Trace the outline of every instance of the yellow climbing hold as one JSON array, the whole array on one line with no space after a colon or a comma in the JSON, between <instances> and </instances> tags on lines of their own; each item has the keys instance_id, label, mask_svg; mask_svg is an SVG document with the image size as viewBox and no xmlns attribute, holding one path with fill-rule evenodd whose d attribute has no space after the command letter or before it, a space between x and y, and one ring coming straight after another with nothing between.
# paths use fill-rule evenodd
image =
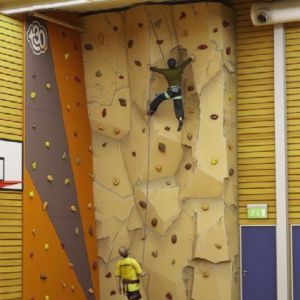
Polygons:
<instances>
[{"instance_id":1,"label":"yellow climbing hold","mask_svg":"<svg viewBox=\"0 0 300 300\"><path fill-rule=\"evenodd\" d=\"M61 284L62 288L66 288L67 285L66 284L62 279Z\"/></svg>"},{"instance_id":2,"label":"yellow climbing hold","mask_svg":"<svg viewBox=\"0 0 300 300\"><path fill-rule=\"evenodd\" d=\"M49 149L51 146L51 145L50 141L45 141L44 146L45 144L45 147Z\"/></svg>"},{"instance_id":3,"label":"yellow climbing hold","mask_svg":"<svg viewBox=\"0 0 300 300\"><path fill-rule=\"evenodd\" d=\"M65 53L64 56L65 60L68 60L70 57L70 53Z\"/></svg>"},{"instance_id":4,"label":"yellow climbing hold","mask_svg":"<svg viewBox=\"0 0 300 300\"><path fill-rule=\"evenodd\" d=\"M215 247L218 249L221 249L222 248L222 244L220 243L215 243Z\"/></svg>"},{"instance_id":5,"label":"yellow climbing hold","mask_svg":"<svg viewBox=\"0 0 300 300\"><path fill-rule=\"evenodd\" d=\"M79 227L76 227L75 232L76 235L79 235Z\"/></svg>"},{"instance_id":6,"label":"yellow climbing hold","mask_svg":"<svg viewBox=\"0 0 300 300\"><path fill-rule=\"evenodd\" d=\"M47 251L49 250L50 246L48 243L45 243L44 246L44 250Z\"/></svg>"},{"instance_id":7,"label":"yellow climbing hold","mask_svg":"<svg viewBox=\"0 0 300 300\"><path fill-rule=\"evenodd\" d=\"M54 179L52 175L48 175L47 178L47 179L49 182L53 182Z\"/></svg>"},{"instance_id":8,"label":"yellow climbing hold","mask_svg":"<svg viewBox=\"0 0 300 300\"><path fill-rule=\"evenodd\" d=\"M36 170L37 168L37 162L32 162L31 166L33 170Z\"/></svg>"},{"instance_id":9,"label":"yellow climbing hold","mask_svg":"<svg viewBox=\"0 0 300 300\"><path fill-rule=\"evenodd\" d=\"M217 159L219 158L213 158L211 161L212 166L213 165L217 165L219 160Z\"/></svg>"},{"instance_id":10,"label":"yellow climbing hold","mask_svg":"<svg viewBox=\"0 0 300 300\"><path fill-rule=\"evenodd\" d=\"M209 205L206 203L204 203L201 205L201 209L205 211L207 211L209 209Z\"/></svg>"},{"instance_id":11,"label":"yellow climbing hold","mask_svg":"<svg viewBox=\"0 0 300 300\"><path fill-rule=\"evenodd\" d=\"M34 198L35 194L34 195L34 191L31 190L29 193L29 197L30 199Z\"/></svg>"},{"instance_id":12,"label":"yellow climbing hold","mask_svg":"<svg viewBox=\"0 0 300 300\"><path fill-rule=\"evenodd\" d=\"M120 184L120 180L117 178L113 178L113 185L115 185L116 186Z\"/></svg>"},{"instance_id":13,"label":"yellow climbing hold","mask_svg":"<svg viewBox=\"0 0 300 300\"><path fill-rule=\"evenodd\" d=\"M66 152L63 152L62 156L62 160L65 160L67 156Z\"/></svg>"},{"instance_id":14,"label":"yellow climbing hold","mask_svg":"<svg viewBox=\"0 0 300 300\"><path fill-rule=\"evenodd\" d=\"M46 200L43 204L43 210L46 211L48 207L48 203Z\"/></svg>"},{"instance_id":15,"label":"yellow climbing hold","mask_svg":"<svg viewBox=\"0 0 300 300\"><path fill-rule=\"evenodd\" d=\"M72 212L76 212L77 210L76 206L74 205L73 204L70 208L70 209Z\"/></svg>"},{"instance_id":16,"label":"yellow climbing hold","mask_svg":"<svg viewBox=\"0 0 300 300\"><path fill-rule=\"evenodd\" d=\"M36 92L32 91L30 94L30 98L34 100L36 97L37 96Z\"/></svg>"},{"instance_id":17,"label":"yellow climbing hold","mask_svg":"<svg viewBox=\"0 0 300 300\"><path fill-rule=\"evenodd\" d=\"M202 273L203 278L208 278L209 277L209 273L205 271L203 272Z\"/></svg>"},{"instance_id":18,"label":"yellow climbing hold","mask_svg":"<svg viewBox=\"0 0 300 300\"><path fill-rule=\"evenodd\" d=\"M71 183L71 179L70 178L66 178L64 182L65 185L67 185Z\"/></svg>"},{"instance_id":19,"label":"yellow climbing hold","mask_svg":"<svg viewBox=\"0 0 300 300\"><path fill-rule=\"evenodd\" d=\"M51 299L50 296L46 295L45 298L45 300L50 300Z\"/></svg>"},{"instance_id":20,"label":"yellow climbing hold","mask_svg":"<svg viewBox=\"0 0 300 300\"><path fill-rule=\"evenodd\" d=\"M94 290L91 288L89 288L88 293L92 295L94 294Z\"/></svg>"},{"instance_id":21,"label":"yellow climbing hold","mask_svg":"<svg viewBox=\"0 0 300 300\"><path fill-rule=\"evenodd\" d=\"M51 84L50 83L46 83L46 87L48 91L49 90L51 89Z\"/></svg>"},{"instance_id":22,"label":"yellow climbing hold","mask_svg":"<svg viewBox=\"0 0 300 300\"><path fill-rule=\"evenodd\" d=\"M76 159L76 164L79 165L80 163L80 158L78 156Z\"/></svg>"},{"instance_id":23,"label":"yellow climbing hold","mask_svg":"<svg viewBox=\"0 0 300 300\"><path fill-rule=\"evenodd\" d=\"M232 94L230 92L228 95L228 100L231 101L232 99Z\"/></svg>"}]
</instances>

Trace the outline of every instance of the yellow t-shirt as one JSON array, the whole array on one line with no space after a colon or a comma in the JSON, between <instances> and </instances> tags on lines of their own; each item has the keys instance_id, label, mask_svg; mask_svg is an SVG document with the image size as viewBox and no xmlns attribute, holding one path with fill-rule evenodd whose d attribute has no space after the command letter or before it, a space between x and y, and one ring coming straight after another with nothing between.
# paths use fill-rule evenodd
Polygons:
<instances>
[{"instance_id":1,"label":"yellow t-shirt","mask_svg":"<svg viewBox=\"0 0 300 300\"><path fill-rule=\"evenodd\" d=\"M119 276L123 279L130 280L136 280L138 279L138 275L142 273L142 270L139 264L135 259L129 257L121 259L117 262L115 270L115 276ZM140 289L139 283L131 283L129 284L128 285L128 291L131 292L136 291Z\"/></svg>"}]
</instances>

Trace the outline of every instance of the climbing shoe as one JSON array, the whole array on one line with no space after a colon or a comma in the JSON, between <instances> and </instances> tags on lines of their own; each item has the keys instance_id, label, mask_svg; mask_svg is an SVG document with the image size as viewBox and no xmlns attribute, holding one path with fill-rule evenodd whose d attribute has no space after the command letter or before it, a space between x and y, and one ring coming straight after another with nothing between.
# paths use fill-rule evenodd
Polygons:
<instances>
[{"instance_id":1,"label":"climbing shoe","mask_svg":"<svg viewBox=\"0 0 300 300\"><path fill-rule=\"evenodd\" d=\"M149 116L152 116L154 113L155 112L150 110L150 108L147 112L148 117Z\"/></svg>"},{"instance_id":2,"label":"climbing shoe","mask_svg":"<svg viewBox=\"0 0 300 300\"><path fill-rule=\"evenodd\" d=\"M179 120L179 124L177 130L178 131L180 131L182 128L183 124L183 120L180 118Z\"/></svg>"}]
</instances>

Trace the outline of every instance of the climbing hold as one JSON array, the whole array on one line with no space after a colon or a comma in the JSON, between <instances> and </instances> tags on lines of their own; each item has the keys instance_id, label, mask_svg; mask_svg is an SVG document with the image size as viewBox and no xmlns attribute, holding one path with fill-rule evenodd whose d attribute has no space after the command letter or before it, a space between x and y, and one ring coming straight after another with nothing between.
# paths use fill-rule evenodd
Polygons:
<instances>
[{"instance_id":1,"label":"climbing hold","mask_svg":"<svg viewBox=\"0 0 300 300\"><path fill-rule=\"evenodd\" d=\"M169 186L173 183L172 182L168 180L164 183Z\"/></svg>"},{"instance_id":2,"label":"climbing hold","mask_svg":"<svg viewBox=\"0 0 300 300\"><path fill-rule=\"evenodd\" d=\"M52 175L47 175L47 178L48 182L53 182L54 179Z\"/></svg>"},{"instance_id":3,"label":"climbing hold","mask_svg":"<svg viewBox=\"0 0 300 300\"><path fill-rule=\"evenodd\" d=\"M75 233L78 237L79 233L79 227L77 226L75 230Z\"/></svg>"},{"instance_id":4,"label":"climbing hold","mask_svg":"<svg viewBox=\"0 0 300 300\"><path fill-rule=\"evenodd\" d=\"M187 139L190 140L194 137L193 136L192 133L188 133L187 135Z\"/></svg>"},{"instance_id":5,"label":"climbing hold","mask_svg":"<svg viewBox=\"0 0 300 300\"><path fill-rule=\"evenodd\" d=\"M234 170L235 169L231 168L229 170L229 175L232 176L234 175Z\"/></svg>"},{"instance_id":6,"label":"climbing hold","mask_svg":"<svg viewBox=\"0 0 300 300\"><path fill-rule=\"evenodd\" d=\"M99 69L97 72L96 70L95 76L97 77L101 77L102 75L102 73Z\"/></svg>"},{"instance_id":7,"label":"climbing hold","mask_svg":"<svg viewBox=\"0 0 300 300\"><path fill-rule=\"evenodd\" d=\"M228 21L224 20L223 21L222 23L224 28L228 27L230 24Z\"/></svg>"},{"instance_id":8,"label":"climbing hold","mask_svg":"<svg viewBox=\"0 0 300 300\"><path fill-rule=\"evenodd\" d=\"M63 152L62 156L62 160L65 160L67 156L66 152Z\"/></svg>"},{"instance_id":9,"label":"climbing hold","mask_svg":"<svg viewBox=\"0 0 300 300\"><path fill-rule=\"evenodd\" d=\"M222 244L220 243L215 243L215 247L218 249L221 249L222 248Z\"/></svg>"},{"instance_id":10,"label":"climbing hold","mask_svg":"<svg viewBox=\"0 0 300 300\"><path fill-rule=\"evenodd\" d=\"M124 76L123 75L119 75L119 79L124 79Z\"/></svg>"},{"instance_id":11,"label":"climbing hold","mask_svg":"<svg viewBox=\"0 0 300 300\"><path fill-rule=\"evenodd\" d=\"M216 114L213 114L209 117L213 120L216 120L220 117Z\"/></svg>"},{"instance_id":12,"label":"climbing hold","mask_svg":"<svg viewBox=\"0 0 300 300\"><path fill-rule=\"evenodd\" d=\"M171 128L168 126L167 125L164 129L167 131L170 131Z\"/></svg>"},{"instance_id":13,"label":"climbing hold","mask_svg":"<svg viewBox=\"0 0 300 300\"><path fill-rule=\"evenodd\" d=\"M36 234L36 230L34 229L32 229L32 235L35 236Z\"/></svg>"},{"instance_id":14,"label":"climbing hold","mask_svg":"<svg viewBox=\"0 0 300 300\"><path fill-rule=\"evenodd\" d=\"M30 94L30 97L33 101L35 99L37 95L36 92L32 91Z\"/></svg>"},{"instance_id":15,"label":"climbing hold","mask_svg":"<svg viewBox=\"0 0 300 300\"><path fill-rule=\"evenodd\" d=\"M157 39L156 42L159 46L160 45L164 42L162 39Z\"/></svg>"},{"instance_id":16,"label":"climbing hold","mask_svg":"<svg viewBox=\"0 0 300 300\"><path fill-rule=\"evenodd\" d=\"M111 297L112 296L116 295L116 291L114 290L113 289L110 293Z\"/></svg>"},{"instance_id":17,"label":"climbing hold","mask_svg":"<svg viewBox=\"0 0 300 300\"><path fill-rule=\"evenodd\" d=\"M203 272L202 273L203 278L208 278L209 277L209 273L205 271Z\"/></svg>"},{"instance_id":18,"label":"climbing hold","mask_svg":"<svg viewBox=\"0 0 300 300\"><path fill-rule=\"evenodd\" d=\"M185 166L186 171L187 170L190 170L192 168L192 164L191 163L187 163Z\"/></svg>"},{"instance_id":19,"label":"climbing hold","mask_svg":"<svg viewBox=\"0 0 300 300\"><path fill-rule=\"evenodd\" d=\"M130 154L132 154L132 156L136 157L136 152L134 151Z\"/></svg>"},{"instance_id":20,"label":"climbing hold","mask_svg":"<svg viewBox=\"0 0 300 300\"><path fill-rule=\"evenodd\" d=\"M162 170L162 166L158 164L158 165L155 166L155 168L157 172L161 172Z\"/></svg>"},{"instance_id":21,"label":"climbing hold","mask_svg":"<svg viewBox=\"0 0 300 300\"><path fill-rule=\"evenodd\" d=\"M88 291L89 294L92 295L94 294L94 290L91 288L89 288Z\"/></svg>"},{"instance_id":22,"label":"climbing hold","mask_svg":"<svg viewBox=\"0 0 300 300\"><path fill-rule=\"evenodd\" d=\"M90 44L85 44L85 47L84 45L85 50L89 51L93 50L93 46Z\"/></svg>"},{"instance_id":23,"label":"climbing hold","mask_svg":"<svg viewBox=\"0 0 300 300\"><path fill-rule=\"evenodd\" d=\"M228 95L228 100L231 101L232 99L232 94L230 92Z\"/></svg>"},{"instance_id":24,"label":"climbing hold","mask_svg":"<svg viewBox=\"0 0 300 300\"><path fill-rule=\"evenodd\" d=\"M119 102L121 106L126 107L127 105L126 99L122 98L119 98Z\"/></svg>"},{"instance_id":25,"label":"climbing hold","mask_svg":"<svg viewBox=\"0 0 300 300\"><path fill-rule=\"evenodd\" d=\"M74 292L76 292L76 290L74 286L72 284L71 289L71 291Z\"/></svg>"},{"instance_id":26,"label":"climbing hold","mask_svg":"<svg viewBox=\"0 0 300 300\"><path fill-rule=\"evenodd\" d=\"M207 211L209 209L209 205L206 203L204 203L201 205L201 209L205 211Z\"/></svg>"},{"instance_id":27,"label":"climbing hold","mask_svg":"<svg viewBox=\"0 0 300 300\"><path fill-rule=\"evenodd\" d=\"M104 142L102 145L102 147L106 147L107 146L107 142Z\"/></svg>"},{"instance_id":28,"label":"climbing hold","mask_svg":"<svg viewBox=\"0 0 300 300\"><path fill-rule=\"evenodd\" d=\"M50 296L46 295L45 298L45 300L51 300Z\"/></svg>"},{"instance_id":29,"label":"climbing hold","mask_svg":"<svg viewBox=\"0 0 300 300\"><path fill-rule=\"evenodd\" d=\"M204 50L208 48L208 45L204 44L202 44L197 47L199 50Z\"/></svg>"},{"instance_id":30,"label":"climbing hold","mask_svg":"<svg viewBox=\"0 0 300 300\"><path fill-rule=\"evenodd\" d=\"M71 183L71 179L70 178L66 178L64 181L64 184L67 185Z\"/></svg>"},{"instance_id":31,"label":"climbing hold","mask_svg":"<svg viewBox=\"0 0 300 300\"><path fill-rule=\"evenodd\" d=\"M177 243L177 235L175 234L173 234L171 238L172 243L175 244Z\"/></svg>"},{"instance_id":32,"label":"climbing hold","mask_svg":"<svg viewBox=\"0 0 300 300\"><path fill-rule=\"evenodd\" d=\"M48 91L49 90L51 89L51 84L50 83L46 83L46 87Z\"/></svg>"},{"instance_id":33,"label":"climbing hold","mask_svg":"<svg viewBox=\"0 0 300 300\"><path fill-rule=\"evenodd\" d=\"M35 78L38 76L36 74L32 74L32 78L36 79Z\"/></svg>"},{"instance_id":34,"label":"climbing hold","mask_svg":"<svg viewBox=\"0 0 300 300\"><path fill-rule=\"evenodd\" d=\"M37 168L37 162L32 162L31 166L32 168L32 170L36 170Z\"/></svg>"},{"instance_id":35,"label":"climbing hold","mask_svg":"<svg viewBox=\"0 0 300 300\"><path fill-rule=\"evenodd\" d=\"M44 202L43 203L43 210L46 211L48 207L48 202L46 201Z\"/></svg>"},{"instance_id":36,"label":"climbing hold","mask_svg":"<svg viewBox=\"0 0 300 300\"><path fill-rule=\"evenodd\" d=\"M75 77L74 75L74 80L77 82L81 82L81 78L80 77L76 75Z\"/></svg>"},{"instance_id":37,"label":"climbing hold","mask_svg":"<svg viewBox=\"0 0 300 300\"><path fill-rule=\"evenodd\" d=\"M142 129L142 133L145 133L145 130L147 129L143 128Z\"/></svg>"},{"instance_id":38,"label":"climbing hold","mask_svg":"<svg viewBox=\"0 0 300 300\"><path fill-rule=\"evenodd\" d=\"M87 206L88 208L89 209L93 208L93 204L90 202L90 204L89 202Z\"/></svg>"},{"instance_id":39,"label":"climbing hold","mask_svg":"<svg viewBox=\"0 0 300 300\"><path fill-rule=\"evenodd\" d=\"M93 146L89 145L88 150L90 152L92 152L92 147Z\"/></svg>"},{"instance_id":40,"label":"climbing hold","mask_svg":"<svg viewBox=\"0 0 300 300\"><path fill-rule=\"evenodd\" d=\"M107 113L107 111L105 107L102 111L102 116L103 118L106 117Z\"/></svg>"},{"instance_id":41,"label":"climbing hold","mask_svg":"<svg viewBox=\"0 0 300 300\"><path fill-rule=\"evenodd\" d=\"M133 44L133 40L131 39L129 40L128 41L128 48L132 48Z\"/></svg>"},{"instance_id":42,"label":"climbing hold","mask_svg":"<svg viewBox=\"0 0 300 300\"><path fill-rule=\"evenodd\" d=\"M34 129L36 129L37 125L36 127L36 124L33 124L32 127Z\"/></svg>"},{"instance_id":43,"label":"climbing hold","mask_svg":"<svg viewBox=\"0 0 300 300\"><path fill-rule=\"evenodd\" d=\"M29 253L29 257L32 258L34 257L34 253L32 251Z\"/></svg>"},{"instance_id":44,"label":"climbing hold","mask_svg":"<svg viewBox=\"0 0 300 300\"><path fill-rule=\"evenodd\" d=\"M116 186L120 184L120 180L117 178L113 178L113 185L115 185Z\"/></svg>"},{"instance_id":45,"label":"climbing hold","mask_svg":"<svg viewBox=\"0 0 300 300\"><path fill-rule=\"evenodd\" d=\"M152 253L151 253L153 257L156 257L154 258L158 257L158 251L152 251Z\"/></svg>"},{"instance_id":46,"label":"climbing hold","mask_svg":"<svg viewBox=\"0 0 300 300\"><path fill-rule=\"evenodd\" d=\"M166 147L165 144L161 143L159 143L158 146L159 151L163 153L167 152L166 151Z\"/></svg>"},{"instance_id":47,"label":"climbing hold","mask_svg":"<svg viewBox=\"0 0 300 300\"><path fill-rule=\"evenodd\" d=\"M213 158L211 161L212 166L213 165L217 165L219 160L217 159L219 158Z\"/></svg>"},{"instance_id":48,"label":"climbing hold","mask_svg":"<svg viewBox=\"0 0 300 300\"><path fill-rule=\"evenodd\" d=\"M139 22L138 25L139 28L143 28L143 23Z\"/></svg>"},{"instance_id":49,"label":"climbing hold","mask_svg":"<svg viewBox=\"0 0 300 300\"><path fill-rule=\"evenodd\" d=\"M63 280L61 280L61 284L62 288L66 288L67 285L66 284Z\"/></svg>"},{"instance_id":50,"label":"climbing hold","mask_svg":"<svg viewBox=\"0 0 300 300\"><path fill-rule=\"evenodd\" d=\"M34 191L31 190L29 193L29 197L30 199L34 198L35 194L34 195Z\"/></svg>"},{"instance_id":51,"label":"climbing hold","mask_svg":"<svg viewBox=\"0 0 300 300\"><path fill-rule=\"evenodd\" d=\"M50 246L48 243L45 243L44 246L44 250L47 251L49 250Z\"/></svg>"},{"instance_id":52,"label":"climbing hold","mask_svg":"<svg viewBox=\"0 0 300 300\"><path fill-rule=\"evenodd\" d=\"M117 26L113 26L113 30L116 31L118 31L118 27Z\"/></svg>"},{"instance_id":53,"label":"climbing hold","mask_svg":"<svg viewBox=\"0 0 300 300\"><path fill-rule=\"evenodd\" d=\"M77 210L76 206L75 205L71 205L70 208L71 212L76 212Z\"/></svg>"},{"instance_id":54,"label":"climbing hold","mask_svg":"<svg viewBox=\"0 0 300 300\"><path fill-rule=\"evenodd\" d=\"M229 144L227 145L229 150L233 150L231 149L233 148L231 144Z\"/></svg>"},{"instance_id":55,"label":"climbing hold","mask_svg":"<svg viewBox=\"0 0 300 300\"><path fill-rule=\"evenodd\" d=\"M51 145L50 141L45 141L44 143L45 147L49 149L51 146Z\"/></svg>"},{"instance_id":56,"label":"climbing hold","mask_svg":"<svg viewBox=\"0 0 300 300\"><path fill-rule=\"evenodd\" d=\"M75 265L71 262L69 262L69 266L70 268L74 268Z\"/></svg>"},{"instance_id":57,"label":"climbing hold","mask_svg":"<svg viewBox=\"0 0 300 300\"><path fill-rule=\"evenodd\" d=\"M148 208L147 207L147 203L145 201L141 200L140 202L139 200L139 205L144 209Z\"/></svg>"},{"instance_id":58,"label":"climbing hold","mask_svg":"<svg viewBox=\"0 0 300 300\"><path fill-rule=\"evenodd\" d=\"M214 33L218 32L218 28L214 28L213 31Z\"/></svg>"},{"instance_id":59,"label":"climbing hold","mask_svg":"<svg viewBox=\"0 0 300 300\"><path fill-rule=\"evenodd\" d=\"M114 128L113 132L114 132L115 135L119 135L121 131L120 130L119 128Z\"/></svg>"},{"instance_id":60,"label":"climbing hold","mask_svg":"<svg viewBox=\"0 0 300 300\"><path fill-rule=\"evenodd\" d=\"M147 236L145 232L141 232L140 235L140 239L142 240L146 240Z\"/></svg>"},{"instance_id":61,"label":"climbing hold","mask_svg":"<svg viewBox=\"0 0 300 300\"><path fill-rule=\"evenodd\" d=\"M47 275L43 273L40 274L40 279L42 280L46 280L47 279Z\"/></svg>"},{"instance_id":62,"label":"climbing hold","mask_svg":"<svg viewBox=\"0 0 300 300\"><path fill-rule=\"evenodd\" d=\"M140 61L136 60L134 62L136 66L141 67L142 65Z\"/></svg>"},{"instance_id":63,"label":"climbing hold","mask_svg":"<svg viewBox=\"0 0 300 300\"><path fill-rule=\"evenodd\" d=\"M98 128L99 131L104 131L105 129L101 124Z\"/></svg>"},{"instance_id":64,"label":"climbing hold","mask_svg":"<svg viewBox=\"0 0 300 300\"><path fill-rule=\"evenodd\" d=\"M184 19L186 17L186 13L184 11L182 12L181 13L179 17L179 19Z\"/></svg>"},{"instance_id":65,"label":"climbing hold","mask_svg":"<svg viewBox=\"0 0 300 300\"><path fill-rule=\"evenodd\" d=\"M227 47L226 50L226 54L229 55L231 54L231 47Z\"/></svg>"},{"instance_id":66,"label":"climbing hold","mask_svg":"<svg viewBox=\"0 0 300 300\"><path fill-rule=\"evenodd\" d=\"M94 175L92 173L88 173L88 176L92 179L94 179Z\"/></svg>"},{"instance_id":67,"label":"climbing hold","mask_svg":"<svg viewBox=\"0 0 300 300\"><path fill-rule=\"evenodd\" d=\"M70 54L69 53L65 53L64 56L65 60L68 60L70 58Z\"/></svg>"},{"instance_id":68,"label":"climbing hold","mask_svg":"<svg viewBox=\"0 0 300 300\"><path fill-rule=\"evenodd\" d=\"M194 91L194 86L190 85L189 87L188 85L188 89L187 87L188 91Z\"/></svg>"},{"instance_id":69,"label":"climbing hold","mask_svg":"<svg viewBox=\"0 0 300 300\"><path fill-rule=\"evenodd\" d=\"M166 298L170 300L172 300L173 299L172 294L168 292L166 295Z\"/></svg>"},{"instance_id":70,"label":"climbing hold","mask_svg":"<svg viewBox=\"0 0 300 300\"><path fill-rule=\"evenodd\" d=\"M96 270L98 266L97 262L95 262L97 261L93 262L92 267L95 271ZM106 276L108 279L107 275Z\"/></svg>"},{"instance_id":71,"label":"climbing hold","mask_svg":"<svg viewBox=\"0 0 300 300\"><path fill-rule=\"evenodd\" d=\"M171 261L171 263L173 266L176 262L175 258L174 257Z\"/></svg>"},{"instance_id":72,"label":"climbing hold","mask_svg":"<svg viewBox=\"0 0 300 300\"><path fill-rule=\"evenodd\" d=\"M69 103L66 107L67 111L70 111L71 109L71 105Z\"/></svg>"},{"instance_id":73,"label":"climbing hold","mask_svg":"<svg viewBox=\"0 0 300 300\"><path fill-rule=\"evenodd\" d=\"M79 165L80 165L80 158L78 156L76 159L76 164Z\"/></svg>"},{"instance_id":74,"label":"climbing hold","mask_svg":"<svg viewBox=\"0 0 300 300\"><path fill-rule=\"evenodd\" d=\"M94 231L92 226L89 226L89 230L88 231L91 236L95 235L94 234Z\"/></svg>"},{"instance_id":75,"label":"climbing hold","mask_svg":"<svg viewBox=\"0 0 300 300\"><path fill-rule=\"evenodd\" d=\"M158 220L155 218L154 217L151 221L151 225L154 227L156 227L158 223Z\"/></svg>"}]
</instances>

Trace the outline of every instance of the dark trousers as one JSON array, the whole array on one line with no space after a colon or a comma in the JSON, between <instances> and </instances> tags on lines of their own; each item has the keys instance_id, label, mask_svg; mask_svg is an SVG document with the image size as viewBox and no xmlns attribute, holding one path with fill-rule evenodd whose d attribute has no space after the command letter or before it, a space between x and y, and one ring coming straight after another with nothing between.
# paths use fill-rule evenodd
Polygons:
<instances>
[{"instance_id":1,"label":"dark trousers","mask_svg":"<svg viewBox=\"0 0 300 300\"><path fill-rule=\"evenodd\" d=\"M171 92L173 91L169 88L166 93L169 95L169 98L167 97L165 93L161 93L156 96L152 101L150 104L150 111L154 113L157 109L160 104L164 101L168 99L176 97L181 96L181 88L177 93ZM174 108L175 114L177 119L184 119L184 111L182 98L180 99L173 99Z\"/></svg>"},{"instance_id":2,"label":"dark trousers","mask_svg":"<svg viewBox=\"0 0 300 300\"><path fill-rule=\"evenodd\" d=\"M142 298L140 293L139 291L136 291L132 292L127 292L127 295L126 293L128 300L138 300Z\"/></svg>"}]
</instances>

